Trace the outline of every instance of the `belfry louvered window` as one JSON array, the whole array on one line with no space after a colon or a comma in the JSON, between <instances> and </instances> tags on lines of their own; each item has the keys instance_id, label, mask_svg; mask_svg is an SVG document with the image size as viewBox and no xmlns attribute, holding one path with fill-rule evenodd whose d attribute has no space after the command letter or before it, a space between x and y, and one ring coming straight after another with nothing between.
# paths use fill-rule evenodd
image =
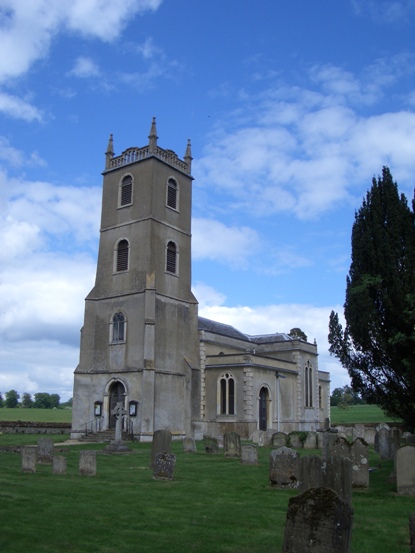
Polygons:
<instances>
[{"instance_id":1,"label":"belfry louvered window","mask_svg":"<svg viewBox=\"0 0 415 553\"><path fill-rule=\"evenodd\" d=\"M177 267L177 250L176 246L174 242L170 241L167 246L166 259L166 271L172 273L176 273Z\"/></svg>"},{"instance_id":2,"label":"belfry louvered window","mask_svg":"<svg viewBox=\"0 0 415 553\"><path fill-rule=\"evenodd\" d=\"M177 209L177 184L175 180L171 178L168 180L167 191L167 205L173 209Z\"/></svg>"},{"instance_id":3,"label":"belfry louvered window","mask_svg":"<svg viewBox=\"0 0 415 553\"><path fill-rule=\"evenodd\" d=\"M129 174L122 179L121 185L121 189L120 204L122 206L128 205L132 203L132 178Z\"/></svg>"},{"instance_id":4,"label":"belfry louvered window","mask_svg":"<svg viewBox=\"0 0 415 553\"><path fill-rule=\"evenodd\" d=\"M129 256L129 245L127 240L123 239L118 244L117 251L117 255L116 268L117 272L124 271L128 270Z\"/></svg>"},{"instance_id":5,"label":"belfry louvered window","mask_svg":"<svg viewBox=\"0 0 415 553\"><path fill-rule=\"evenodd\" d=\"M125 329L126 323L124 313L118 312L113 316L112 321L112 342L121 342L125 341Z\"/></svg>"}]
</instances>

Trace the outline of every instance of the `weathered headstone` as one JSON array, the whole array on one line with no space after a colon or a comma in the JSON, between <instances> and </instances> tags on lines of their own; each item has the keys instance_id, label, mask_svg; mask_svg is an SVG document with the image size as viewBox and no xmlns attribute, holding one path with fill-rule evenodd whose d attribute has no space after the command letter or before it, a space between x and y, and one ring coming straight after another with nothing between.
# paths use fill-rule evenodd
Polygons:
<instances>
[{"instance_id":1,"label":"weathered headstone","mask_svg":"<svg viewBox=\"0 0 415 553\"><path fill-rule=\"evenodd\" d=\"M287 445L287 434L283 432L277 432L273 434L272 439L272 447L275 448L283 447Z\"/></svg>"},{"instance_id":2,"label":"weathered headstone","mask_svg":"<svg viewBox=\"0 0 415 553\"><path fill-rule=\"evenodd\" d=\"M29 473L36 473L37 455L37 448L28 446L21 449L22 459L22 472Z\"/></svg>"},{"instance_id":3,"label":"weathered headstone","mask_svg":"<svg viewBox=\"0 0 415 553\"><path fill-rule=\"evenodd\" d=\"M97 468L96 455L96 451L92 450L81 450L79 460L79 474L89 476L96 476Z\"/></svg>"},{"instance_id":4,"label":"weathered headstone","mask_svg":"<svg viewBox=\"0 0 415 553\"><path fill-rule=\"evenodd\" d=\"M353 515L353 511L349 504L338 497L332 489L320 487L311 489L289 500L282 553L349 553L350 549Z\"/></svg>"},{"instance_id":5,"label":"weathered headstone","mask_svg":"<svg viewBox=\"0 0 415 553\"><path fill-rule=\"evenodd\" d=\"M216 454L219 452L219 448L218 441L216 438L208 436L204 436L203 440L205 452L209 454Z\"/></svg>"},{"instance_id":6,"label":"weathered headstone","mask_svg":"<svg viewBox=\"0 0 415 553\"><path fill-rule=\"evenodd\" d=\"M363 424L355 424L353 430L352 437L353 441L359 438L365 439L365 425Z\"/></svg>"},{"instance_id":7,"label":"weathered headstone","mask_svg":"<svg viewBox=\"0 0 415 553\"><path fill-rule=\"evenodd\" d=\"M342 437L338 437L330 444L329 453L330 455L348 457L346 458L352 459L351 445L346 438Z\"/></svg>"},{"instance_id":8,"label":"weathered headstone","mask_svg":"<svg viewBox=\"0 0 415 553\"><path fill-rule=\"evenodd\" d=\"M275 488L284 489L290 488L294 489L298 487L300 475L300 460L299 453L285 446L271 452L269 462L269 477L270 485Z\"/></svg>"},{"instance_id":9,"label":"weathered headstone","mask_svg":"<svg viewBox=\"0 0 415 553\"><path fill-rule=\"evenodd\" d=\"M381 460L391 460L392 458L391 454L390 441L390 430L384 427L383 427L378 430L377 435L378 452L380 456Z\"/></svg>"},{"instance_id":10,"label":"weathered headstone","mask_svg":"<svg viewBox=\"0 0 415 553\"><path fill-rule=\"evenodd\" d=\"M318 446L317 437L317 433L313 431L309 431L306 433L306 437L303 443L304 450L305 449L316 449Z\"/></svg>"},{"instance_id":11,"label":"weathered headstone","mask_svg":"<svg viewBox=\"0 0 415 553\"><path fill-rule=\"evenodd\" d=\"M224 457L233 457L240 458L241 454L241 440L240 435L234 432L224 433Z\"/></svg>"},{"instance_id":12,"label":"weathered headstone","mask_svg":"<svg viewBox=\"0 0 415 553\"><path fill-rule=\"evenodd\" d=\"M196 453L197 449L196 448L196 443L194 438L189 437L185 437L183 440L183 452L186 453Z\"/></svg>"},{"instance_id":13,"label":"weathered headstone","mask_svg":"<svg viewBox=\"0 0 415 553\"><path fill-rule=\"evenodd\" d=\"M302 448L302 443L299 435L297 432L293 432L289 434L288 438L292 448L297 449L298 449Z\"/></svg>"},{"instance_id":14,"label":"weathered headstone","mask_svg":"<svg viewBox=\"0 0 415 553\"><path fill-rule=\"evenodd\" d=\"M369 486L369 446L363 438L358 438L351 444L352 477L352 484L353 488L367 489Z\"/></svg>"},{"instance_id":15,"label":"weathered headstone","mask_svg":"<svg viewBox=\"0 0 415 553\"><path fill-rule=\"evenodd\" d=\"M173 480L174 474L174 470L176 461L176 457L173 453L167 452L160 452L156 454L153 470L153 478L157 480Z\"/></svg>"},{"instance_id":16,"label":"weathered headstone","mask_svg":"<svg viewBox=\"0 0 415 553\"><path fill-rule=\"evenodd\" d=\"M270 429L265 431L263 430L256 430L252 433L252 437L251 438L254 443L261 447L266 446L270 446L272 443L272 437L276 430Z\"/></svg>"},{"instance_id":17,"label":"weathered headstone","mask_svg":"<svg viewBox=\"0 0 415 553\"><path fill-rule=\"evenodd\" d=\"M325 472L326 462L318 455L308 455L300 458L300 468L299 491L301 493L311 488L325 486Z\"/></svg>"},{"instance_id":18,"label":"weathered headstone","mask_svg":"<svg viewBox=\"0 0 415 553\"><path fill-rule=\"evenodd\" d=\"M374 427L370 426L365 426L365 433L364 438L366 442L370 445L374 445L375 441L376 430Z\"/></svg>"},{"instance_id":19,"label":"weathered headstone","mask_svg":"<svg viewBox=\"0 0 415 553\"><path fill-rule=\"evenodd\" d=\"M67 460L65 456L55 456L53 457L52 470L53 474L58 475L62 475L66 474L67 470Z\"/></svg>"},{"instance_id":20,"label":"weathered headstone","mask_svg":"<svg viewBox=\"0 0 415 553\"><path fill-rule=\"evenodd\" d=\"M323 439L322 456L325 460L330 454L331 447L334 442L338 437L338 433L333 431L333 429L329 429L331 430L325 431L323 433Z\"/></svg>"},{"instance_id":21,"label":"weathered headstone","mask_svg":"<svg viewBox=\"0 0 415 553\"><path fill-rule=\"evenodd\" d=\"M154 432L152 443L150 464L150 468L153 468L154 466L156 455L159 453L169 452L171 447L172 435L170 431L161 429L163 430L158 430Z\"/></svg>"},{"instance_id":22,"label":"weathered headstone","mask_svg":"<svg viewBox=\"0 0 415 553\"><path fill-rule=\"evenodd\" d=\"M54 444L52 439L47 437L43 437L38 440L38 463L43 464L52 464Z\"/></svg>"},{"instance_id":23,"label":"weathered headstone","mask_svg":"<svg viewBox=\"0 0 415 553\"><path fill-rule=\"evenodd\" d=\"M325 460L325 486L334 490L340 498L350 504L352 500L352 463L349 458L336 456L332 456Z\"/></svg>"},{"instance_id":24,"label":"weathered headstone","mask_svg":"<svg viewBox=\"0 0 415 553\"><path fill-rule=\"evenodd\" d=\"M411 513L409 520L409 529L410 537L411 553L415 553L415 513Z\"/></svg>"},{"instance_id":25,"label":"weathered headstone","mask_svg":"<svg viewBox=\"0 0 415 553\"><path fill-rule=\"evenodd\" d=\"M415 495L415 445L407 444L400 447L396 452L396 470L397 492L401 495Z\"/></svg>"},{"instance_id":26,"label":"weathered headstone","mask_svg":"<svg viewBox=\"0 0 415 553\"><path fill-rule=\"evenodd\" d=\"M253 444L242 444L241 449L241 464L257 465L258 463L257 446Z\"/></svg>"}]
</instances>

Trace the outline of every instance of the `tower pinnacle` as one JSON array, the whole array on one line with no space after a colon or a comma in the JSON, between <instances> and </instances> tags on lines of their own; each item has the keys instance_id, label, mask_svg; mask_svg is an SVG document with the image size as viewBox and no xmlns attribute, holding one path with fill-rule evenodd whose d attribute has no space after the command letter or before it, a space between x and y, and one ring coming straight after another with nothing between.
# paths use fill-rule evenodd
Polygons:
<instances>
[{"instance_id":1,"label":"tower pinnacle","mask_svg":"<svg viewBox=\"0 0 415 553\"><path fill-rule=\"evenodd\" d=\"M149 147L150 153L152 153L156 150L157 146L157 140L158 138L156 128L156 119L157 118L153 117L150 131L149 140Z\"/></svg>"}]
</instances>

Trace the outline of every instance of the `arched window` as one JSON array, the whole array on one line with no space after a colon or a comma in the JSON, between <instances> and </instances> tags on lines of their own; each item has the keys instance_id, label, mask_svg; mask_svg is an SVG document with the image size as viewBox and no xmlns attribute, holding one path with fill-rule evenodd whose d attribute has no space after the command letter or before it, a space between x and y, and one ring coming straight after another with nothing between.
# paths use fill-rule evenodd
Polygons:
<instances>
[{"instance_id":1,"label":"arched window","mask_svg":"<svg viewBox=\"0 0 415 553\"><path fill-rule=\"evenodd\" d=\"M304 371L305 389L305 407L313 407L313 380L312 367L310 361L307 361L305 367Z\"/></svg>"},{"instance_id":2,"label":"arched window","mask_svg":"<svg viewBox=\"0 0 415 553\"><path fill-rule=\"evenodd\" d=\"M176 274L177 270L177 248L175 243L171 241L167 243L166 260L166 271L172 273Z\"/></svg>"},{"instance_id":3,"label":"arched window","mask_svg":"<svg viewBox=\"0 0 415 553\"><path fill-rule=\"evenodd\" d=\"M121 206L130 205L132 202L132 178L129 174L122 179L120 189L120 198L119 205Z\"/></svg>"},{"instance_id":4,"label":"arched window","mask_svg":"<svg viewBox=\"0 0 415 553\"><path fill-rule=\"evenodd\" d=\"M259 430L267 430L268 426L269 406L269 391L267 387L263 386L260 391L259 396Z\"/></svg>"},{"instance_id":5,"label":"arched window","mask_svg":"<svg viewBox=\"0 0 415 553\"><path fill-rule=\"evenodd\" d=\"M129 260L129 244L127 240L123 239L118 243L116 255L116 272L124 271L128 270Z\"/></svg>"},{"instance_id":6,"label":"arched window","mask_svg":"<svg viewBox=\"0 0 415 553\"><path fill-rule=\"evenodd\" d=\"M177 209L177 205L178 187L177 182L172 178L171 177L168 181L167 186L167 206L168 206L174 209Z\"/></svg>"},{"instance_id":7,"label":"arched window","mask_svg":"<svg viewBox=\"0 0 415 553\"><path fill-rule=\"evenodd\" d=\"M218 383L219 385L219 397L218 414L229 415L235 415L235 382L231 373L225 373L221 375Z\"/></svg>"},{"instance_id":8,"label":"arched window","mask_svg":"<svg viewBox=\"0 0 415 553\"><path fill-rule=\"evenodd\" d=\"M111 342L124 342L126 338L126 322L124 314L121 312L117 312L112 318L111 325L112 329L111 330Z\"/></svg>"}]
</instances>

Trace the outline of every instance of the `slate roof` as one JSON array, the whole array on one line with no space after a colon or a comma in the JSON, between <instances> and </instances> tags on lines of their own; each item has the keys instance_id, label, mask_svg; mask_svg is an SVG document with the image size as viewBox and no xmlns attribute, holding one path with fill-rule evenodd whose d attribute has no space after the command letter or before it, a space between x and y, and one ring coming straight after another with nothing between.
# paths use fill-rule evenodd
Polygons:
<instances>
[{"instance_id":1,"label":"slate roof","mask_svg":"<svg viewBox=\"0 0 415 553\"><path fill-rule=\"evenodd\" d=\"M203 330L224 336L250 342L259 344L273 342L290 341L293 339L284 333L280 333L250 336L239 331L232 326L214 321L199 316L199 330Z\"/></svg>"}]
</instances>

